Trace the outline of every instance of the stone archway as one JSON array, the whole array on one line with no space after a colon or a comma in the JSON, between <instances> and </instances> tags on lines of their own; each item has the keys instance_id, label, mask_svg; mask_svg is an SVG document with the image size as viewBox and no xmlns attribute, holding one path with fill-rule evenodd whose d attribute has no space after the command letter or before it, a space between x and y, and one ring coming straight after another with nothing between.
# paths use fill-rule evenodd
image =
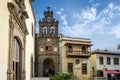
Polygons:
<instances>
[{"instance_id":1,"label":"stone archway","mask_svg":"<svg viewBox=\"0 0 120 80\"><path fill-rule=\"evenodd\" d=\"M48 58L44 60L43 69L43 76L45 77L49 77L51 74L53 77L55 70L54 72L55 68L54 70L55 67L54 62L51 58Z\"/></svg>"},{"instance_id":2,"label":"stone archway","mask_svg":"<svg viewBox=\"0 0 120 80\"><path fill-rule=\"evenodd\" d=\"M14 38L14 46L13 59L13 73L14 71L13 78L15 80L21 80L22 78L22 74L21 76L22 70L22 46L20 41L19 38L15 37Z\"/></svg>"}]
</instances>

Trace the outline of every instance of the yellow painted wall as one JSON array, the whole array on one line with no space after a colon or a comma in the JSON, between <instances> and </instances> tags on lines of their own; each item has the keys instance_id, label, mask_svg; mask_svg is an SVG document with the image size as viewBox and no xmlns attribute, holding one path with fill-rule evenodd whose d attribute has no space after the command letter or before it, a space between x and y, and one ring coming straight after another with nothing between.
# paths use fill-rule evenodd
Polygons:
<instances>
[{"instance_id":1,"label":"yellow painted wall","mask_svg":"<svg viewBox=\"0 0 120 80\"><path fill-rule=\"evenodd\" d=\"M96 57L97 59L96 54L91 54L91 58L92 62L91 60L92 64L92 67L94 67L94 74L93 72L94 76L96 73L95 73L97 69L97 68L96 64L97 66Z\"/></svg>"},{"instance_id":2,"label":"yellow painted wall","mask_svg":"<svg viewBox=\"0 0 120 80\"><path fill-rule=\"evenodd\" d=\"M75 66L74 67L74 71L75 77L76 75L78 79L79 78L81 80L90 80L90 79L92 75L91 67L91 63L90 59L84 59L81 63ZM87 74L82 74L82 66L81 68L82 63L87 63Z\"/></svg>"},{"instance_id":3,"label":"yellow painted wall","mask_svg":"<svg viewBox=\"0 0 120 80\"><path fill-rule=\"evenodd\" d=\"M61 61L62 59L62 72L67 72L68 70L68 63L73 63L73 74L76 76L80 77L84 77L88 79L89 77L90 79L91 71L90 73L90 68L91 66L90 65L91 61L89 60L86 59L88 58L71 58L66 56L67 46L66 42L67 43L69 43L67 44L71 43L73 44L71 44L73 48L73 52L74 50L77 51L82 51L81 47L82 49L81 41L80 43L77 39L76 41L78 41L78 42L72 41L74 42L70 41L66 41L62 40L62 48L61 46L62 50L62 53L61 51L62 56ZM87 63L87 70L88 70L86 75L82 75L81 73L81 69L77 70L76 69L75 70L76 66L80 68L81 68L81 62L82 63ZM80 63L80 64L76 64L76 59L79 59ZM88 51L91 51L91 49L89 46ZM70 39L68 38L68 40L72 40ZM75 42L75 45L74 43Z\"/></svg>"}]
</instances>

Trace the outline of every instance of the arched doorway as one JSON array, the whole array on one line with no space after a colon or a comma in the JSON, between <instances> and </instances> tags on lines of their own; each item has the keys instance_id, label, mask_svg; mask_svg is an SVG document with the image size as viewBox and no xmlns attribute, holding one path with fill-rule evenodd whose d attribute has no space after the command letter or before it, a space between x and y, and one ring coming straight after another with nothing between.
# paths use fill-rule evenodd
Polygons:
<instances>
[{"instance_id":1,"label":"arched doorway","mask_svg":"<svg viewBox=\"0 0 120 80\"><path fill-rule=\"evenodd\" d=\"M52 59L48 58L44 60L44 62L43 66L44 64L43 69L44 69L43 72L43 76L45 77L49 77L49 75L52 75L53 77L54 73L54 69L55 65L54 67L54 61Z\"/></svg>"},{"instance_id":2,"label":"arched doorway","mask_svg":"<svg viewBox=\"0 0 120 80\"><path fill-rule=\"evenodd\" d=\"M13 48L14 48L13 57L13 69L14 75L13 76L14 78L12 79L17 80L21 80L21 78L22 74L21 76L22 70L22 51L20 41L19 39L15 37L14 39L14 43Z\"/></svg>"}]
</instances>

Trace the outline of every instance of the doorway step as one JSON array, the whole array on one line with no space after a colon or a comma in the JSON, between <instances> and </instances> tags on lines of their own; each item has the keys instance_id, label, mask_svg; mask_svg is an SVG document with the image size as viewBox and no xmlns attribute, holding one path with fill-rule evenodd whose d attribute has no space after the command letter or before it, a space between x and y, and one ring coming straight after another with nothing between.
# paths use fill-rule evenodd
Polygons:
<instances>
[{"instance_id":1,"label":"doorway step","mask_svg":"<svg viewBox=\"0 0 120 80\"><path fill-rule=\"evenodd\" d=\"M50 78L48 77L36 77L32 78L32 80L50 80Z\"/></svg>"}]
</instances>

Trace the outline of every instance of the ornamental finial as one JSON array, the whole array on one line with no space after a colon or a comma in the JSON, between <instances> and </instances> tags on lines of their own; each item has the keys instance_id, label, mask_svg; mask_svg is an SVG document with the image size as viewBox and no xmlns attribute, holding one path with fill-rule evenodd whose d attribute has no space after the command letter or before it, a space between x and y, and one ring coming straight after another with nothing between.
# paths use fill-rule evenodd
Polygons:
<instances>
[{"instance_id":1,"label":"ornamental finial","mask_svg":"<svg viewBox=\"0 0 120 80\"><path fill-rule=\"evenodd\" d=\"M48 6L47 8L49 12L50 8L50 7Z\"/></svg>"}]
</instances>

